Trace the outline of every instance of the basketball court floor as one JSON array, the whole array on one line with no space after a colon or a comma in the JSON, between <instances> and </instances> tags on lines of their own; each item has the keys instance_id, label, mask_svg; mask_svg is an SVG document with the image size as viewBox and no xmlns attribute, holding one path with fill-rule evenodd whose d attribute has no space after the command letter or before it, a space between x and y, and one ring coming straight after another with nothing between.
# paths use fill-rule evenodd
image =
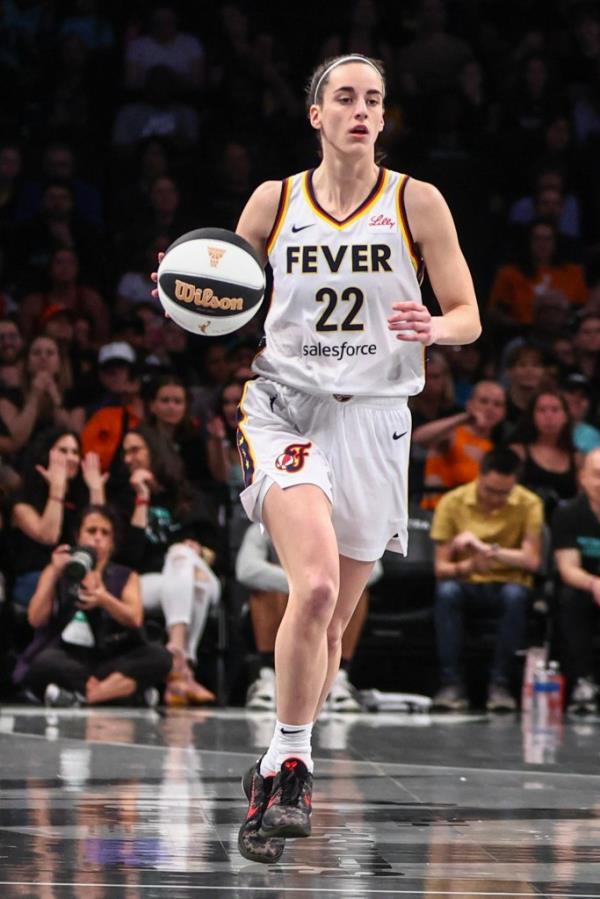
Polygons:
<instances>
[{"instance_id":1,"label":"basketball court floor","mask_svg":"<svg viewBox=\"0 0 600 899\"><path fill-rule=\"evenodd\" d=\"M289 842L280 863L271 867L246 862L236 851L237 829L245 810L239 777L271 737L271 716L237 710L182 710L165 714L144 710L49 710L5 705L0 711L0 897L51 899L238 897L245 899L364 897L600 897L600 718L568 721L562 726L535 728L517 716L438 716L394 713L323 717L315 728L316 786L312 838Z\"/></svg>"}]
</instances>

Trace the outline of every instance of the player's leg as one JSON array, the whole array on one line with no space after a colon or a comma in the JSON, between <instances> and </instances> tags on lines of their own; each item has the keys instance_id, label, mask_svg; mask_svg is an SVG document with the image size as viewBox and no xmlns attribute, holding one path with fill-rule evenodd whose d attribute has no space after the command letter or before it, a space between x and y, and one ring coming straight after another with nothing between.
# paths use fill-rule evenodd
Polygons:
<instances>
[{"instance_id":1,"label":"player's leg","mask_svg":"<svg viewBox=\"0 0 600 899\"><path fill-rule=\"evenodd\" d=\"M264 499L262 515L288 579L290 592L285 612L276 638L275 655L277 691L277 721L272 741L266 753L244 778L244 789L249 799L248 815L239 832L238 845L244 857L269 863L277 860L283 852L283 836L307 836L310 832L312 780L311 735L314 711L327 671L327 629L335 607L339 586L339 564L337 543L331 522L331 506L321 488L308 483L285 490L273 483Z\"/></svg>"},{"instance_id":2,"label":"player's leg","mask_svg":"<svg viewBox=\"0 0 600 899\"><path fill-rule=\"evenodd\" d=\"M364 590L359 599L351 618L343 633L342 640L340 666L325 702L324 707L328 712L361 712L362 708L349 677L351 667L356 648L360 639L368 612L369 599L368 590Z\"/></svg>"},{"instance_id":3,"label":"player's leg","mask_svg":"<svg viewBox=\"0 0 600 899\"><path fill-rule=\"evenodd\" d=\"M367 563L340 555L339 559L340 573L340 581L339 594L335 609L327 630L327 646L328 650L327 673L319 698L314 710L314 720L316 720L328 695L339 668L342 646L342 638L345 630L353 616L360 599L364 591L375 561Z\"/></svg>"}]
</instances>

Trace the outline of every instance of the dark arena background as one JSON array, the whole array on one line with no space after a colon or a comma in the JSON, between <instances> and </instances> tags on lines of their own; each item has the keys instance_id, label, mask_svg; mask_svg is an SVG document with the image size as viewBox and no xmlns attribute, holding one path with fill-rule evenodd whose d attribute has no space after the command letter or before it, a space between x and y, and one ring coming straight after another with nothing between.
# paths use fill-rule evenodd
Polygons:
<instances>
[{"instance_id":1,"label":"dark arena background","mask_svg":"<svg viewBox=\"0 0 600 899\"><path fill-rule=\"evenodd\" d=\"M0 0L0 896L69 899L381 897L600 897L600 790L598 696L600 564L600 2L584 0L358 0L269 4ZM286 579L266 535L247 522L238 497L255 461L242 433L236 448L236 411L260 343L269 300L244 328L219 340L193 336L164 317L150 281L159 253L184 232L203 227L232 229L256 186L319 165L319 147L305 115L305 83L320 61L349 52L382 60L387 79L381 165L434 184L448 202L475 285L484 332L473 345L426 348L426 389L410 401L414 427L410 463L408 556L385 553L364 594L343 645L343 667L312 733L316 770L312 838L290 840L274 865L250 863L238 852L237 833L248 807L239 780L271 740L275 715L272 642L285 604ZM504 551L494 538L487 549L466 537L453 562L457 580L442 577L438 554L448 548L444 495L469 483L514 475L478 470L484 452L511 448L521 462L513 480L534 495L540 553L516 578L526 597L526 635L515 637L514 593L495 593L479 604L464 601L486 565L470 559ZM93 603L109 603L84 550L69 581L60 567L89 528L110 544L110 594L126 583L143 598L143 614L98 631ZM111 652L143 653L143 683L106 669ZM76 647L72 671L51 657L38 655L62 639ZM510 679L494 683L499 641L510 648ZM461 654L460 687L443 677L451 653ZM281 456L281 465L302 466L302 437ZM433 315L440 313L426 277L422 294ZM77 681L96 649L94 676ZM518 525L510 554L530 532Z\"/></svg>"}]
</instances>

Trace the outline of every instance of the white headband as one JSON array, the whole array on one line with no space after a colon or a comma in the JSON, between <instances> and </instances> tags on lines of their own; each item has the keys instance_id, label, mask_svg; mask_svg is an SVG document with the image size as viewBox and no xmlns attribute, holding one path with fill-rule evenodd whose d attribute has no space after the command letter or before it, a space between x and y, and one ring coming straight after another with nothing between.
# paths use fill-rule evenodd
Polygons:
<instances>
[{"instance_id":1,"label":"white headband","mask_svg":"<svg viewBox=\"0 0 600 899\"><path fill-rule=\"evenodd\" d=\"M367 64L381 77L381 73L377 67L366 57L359 54L352 54L340 58L331 63L324 71L321 75L314 90L313 99L313 103L317 102L318 93L322 82L330 73L333 69L339 65L355 61Z\"/></svg>"}]
</instances>

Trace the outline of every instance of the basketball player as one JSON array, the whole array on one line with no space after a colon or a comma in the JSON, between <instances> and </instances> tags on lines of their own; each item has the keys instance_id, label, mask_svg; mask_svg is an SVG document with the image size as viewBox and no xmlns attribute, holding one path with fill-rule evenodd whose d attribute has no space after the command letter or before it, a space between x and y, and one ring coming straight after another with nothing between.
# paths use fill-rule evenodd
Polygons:
<instances>
[{"instance_id":1,"label":"basketball player","mask_svg":"<svg viewBox=\"0 0 600 899\"><path fill-rule=\"evenodd\" d=\"M435 187L381 167L375 161L375 143L384 126L385 79L379 62L353 53L327 61L314 71L308 91L308 115L320 141L322 162L313 170L259 186L243 210L237 230L273 268L274 291L265 327L267 345L252 364L257 379L247 382L240 406L238 445L247 486L241 498L249 518L265 524L290 583L289 601L276 640L277 720L271 745L242 781L250 806L237 840L241 854L250 860L271 863L281 857L286 837L309 836L313 774L311 730L338 671L342 634L367 583L373 564L387 548L405 554L407 539L407 478L411 421L406 399L422 390L424 379L424 348L432 344L452 345L474 342L481 330L473 285L447 205ZM424 264L443 314L433 318L422 303L419 287Z\"/></svg>"}]
</instances>

